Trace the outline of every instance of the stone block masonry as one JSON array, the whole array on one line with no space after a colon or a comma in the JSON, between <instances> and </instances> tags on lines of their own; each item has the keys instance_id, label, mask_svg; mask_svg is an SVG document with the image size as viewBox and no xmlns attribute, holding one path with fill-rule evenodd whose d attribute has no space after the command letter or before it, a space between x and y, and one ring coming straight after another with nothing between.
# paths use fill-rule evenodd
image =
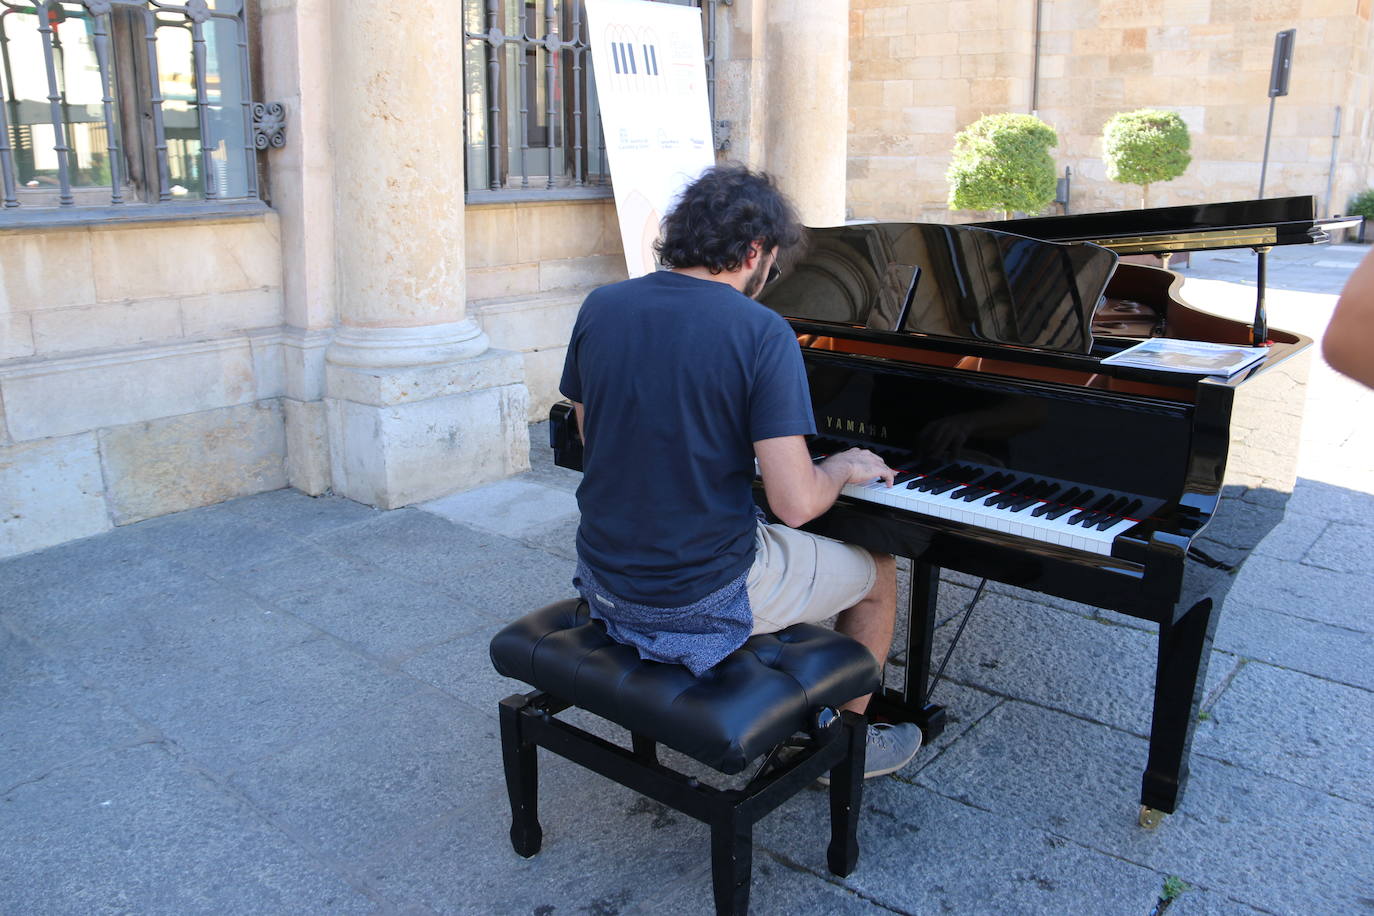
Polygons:
<instances>
[{"instance_id":1,"label":"stone block masonry","mask_svg":"<svg viewBox=\"0 0 1374 916\"><path fill-rule=\"evenodd\" d=\"M0 559L104 532L115 526L287 486L286 431L279 398L21 442L0 438Z\"/></svg>"},{"instance_id":2,"label":"stone block masonry","mask_svg":"<svg viewBox=\"0 0 1374 916\"><path fill-rule=\"evenodd\" d=\"M282 332L281 258L276 215L258 209L241 218L156 224L87 225L74 228L6 228L0 237L0 558L96 534L114 526L286 486L286 424L281 398L287 387L286 369L311 352L323 352L323 343Z\"/></svg>"},{"instance_id":3,"label":"stone block masonry","mask_svg":"<svg viewBox=\"0 0 1374 916\"><path fill-rule=\"evenodd\" d=\"M282 406L277 399L102 430L99 434L101 461L108 489L107 496L112 522L120 525L242 496L286 487L286 445Z\"/></svg>"}]
</instances>

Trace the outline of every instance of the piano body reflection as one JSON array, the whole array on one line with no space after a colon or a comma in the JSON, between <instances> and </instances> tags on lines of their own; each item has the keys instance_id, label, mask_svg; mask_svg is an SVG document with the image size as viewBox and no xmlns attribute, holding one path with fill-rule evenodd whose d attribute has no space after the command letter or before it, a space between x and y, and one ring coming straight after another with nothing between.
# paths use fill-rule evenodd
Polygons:
<instances>
[{"instance_id":1,"label":"piano body reflection","mask_svg":"<svg viewBox=\"0 0 1374 916\"><path fill-rule=\"evenodd\" d=\"M940 567L1151 620L1159 628L1151 735L1140 800L1142 825L1152 826L1178 805L1187 777L1187 759L1219 608L1241 562L1281 517L1294 480L1310 338L1263 326L1261 291L1257 322L1232 321L1192 307L1177 295L1182 279L1167 270L1118 261L1118 254L1324 242L1312 197L959 226L869 222L809 231L808 249L759 298L789 320L803 349L818 433L809 444L815 457L853 446L870 447L901 472L896 487L849 485L829 512L806 526L809 530L900 556L914 557L905 684L874 699L882 716L920 722L929 740L943 727L943 709L929 702L930 661ZM1104 364L1102 359L1152 335L1247 345L1259 333L1267 346L1266 358L1228 379ZM551 437L559 464L580 469L580 443L565 404L552 411Z\"/></svg>"}]
</instances>

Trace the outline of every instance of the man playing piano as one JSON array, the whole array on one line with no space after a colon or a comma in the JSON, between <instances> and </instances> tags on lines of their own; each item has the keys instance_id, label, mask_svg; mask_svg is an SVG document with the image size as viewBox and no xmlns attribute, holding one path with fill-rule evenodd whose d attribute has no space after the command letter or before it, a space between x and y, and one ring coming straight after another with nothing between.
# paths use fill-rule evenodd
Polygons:
<instances>
[{"instance_id":1,"label":"man playing piano","mask_svg":"<svg viewBox=\"0 0 1374 916\"><path fill-rule=\"evenodd\" d=\"M685 190L666 219L657 250L666 270L597 289L584 302L571 337L560 389L574 404L584 442L576 586L613 639L636 647L643 658L684 665L700 676L753 635L839 615L835 628L864 644L881 663L888 655L895 617L895 563L891 557L793 529L827 511L844 485L882 479L891 486L895 472L869 450L851 449L813 463L803 437L816 431L800 348L786 320L753 299L776 273L777 256L802 237L793 209L768 176L737 166L711 168ZM916 724L869 726L866 776L893 772L910 762L922 740ZM769 506L783 525L757 519L751 494L756 460ZM855 712L866 710L866 695L846 704Z\"/></svg>"}]
</instances>

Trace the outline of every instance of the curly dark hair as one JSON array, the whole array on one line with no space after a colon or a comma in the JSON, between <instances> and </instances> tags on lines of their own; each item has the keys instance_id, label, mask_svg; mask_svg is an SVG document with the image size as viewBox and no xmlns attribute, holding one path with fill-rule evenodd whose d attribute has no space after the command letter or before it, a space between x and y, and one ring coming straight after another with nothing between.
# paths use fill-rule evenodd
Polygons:
<instances>
[{"instance_id":1,"label":"curly dark hair","mask_svg":"<svg viewBox=\"0 0 1374 916\"><path fill-rule=\"evenodd\" d=\"M786 250L801 241L802 233L794 208L767 173L750 171L745 165L714 166L685 188L662 224L662 236L654 246L663 264L671 268L706 267L713 273L737 270L749 255L751 243L758 240L766 251L776 248Z\"/></svg>"}]
</instances>

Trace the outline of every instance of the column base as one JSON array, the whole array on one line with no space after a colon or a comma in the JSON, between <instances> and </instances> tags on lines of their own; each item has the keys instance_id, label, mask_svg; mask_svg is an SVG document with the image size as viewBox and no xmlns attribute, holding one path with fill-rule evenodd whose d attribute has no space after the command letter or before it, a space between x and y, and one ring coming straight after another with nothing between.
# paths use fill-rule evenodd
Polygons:
<instances>
[{"instance_id":1,"label":"column base","mask_svg":"<svg viewBox=\"0 0 1374 916\"><path fill-rule=\"evenodd\" d=\"M443 364L380 368L329 364L326 369L325 411L328 429L330 472L335 493L383 509L397 508L487 483L528 469L528 398L520 353L488 349L478 357Z\"/></svg>"}]
</instances>

